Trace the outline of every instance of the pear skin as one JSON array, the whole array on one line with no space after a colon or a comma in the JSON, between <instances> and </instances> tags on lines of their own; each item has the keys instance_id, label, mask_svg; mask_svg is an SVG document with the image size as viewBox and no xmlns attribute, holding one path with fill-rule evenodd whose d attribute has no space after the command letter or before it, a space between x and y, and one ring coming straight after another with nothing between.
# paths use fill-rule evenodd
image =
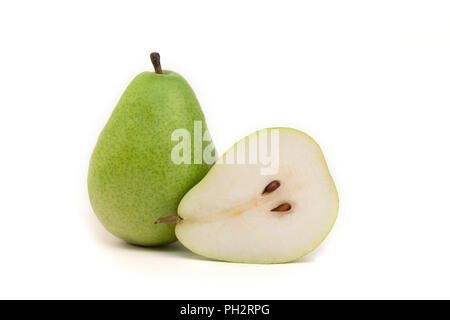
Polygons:
<instances>
[{"instance_id":1,"label":"pear skin","mask_svg":"<svg viewBox=\"0 0 450 320\"><path fill-rule=\"evenodd\" d=\"M191 135L190 148L194 151L194 121L201 122L201 132L202 138L207 130L204 116L194 92L184 78L175 72L161 69L159 62L159 55L151 54L156 72L144 72L135 77L126 89L99 137L90 161L88 177L88 191L93 210L104 227L115 236L132 244L147 246L161 245L175 241L174 224L153 224L157 218L176 215L179 202L187 191L201 180L210 168L210 164L203 162L194 164L194 152L192 152L190 163L175 164L170 156L177 142L171 139L173 132L178 129L186 129ZM212 142L202 142L202 153L207 148L214 150Z\"/></svg>"}]
</instances>

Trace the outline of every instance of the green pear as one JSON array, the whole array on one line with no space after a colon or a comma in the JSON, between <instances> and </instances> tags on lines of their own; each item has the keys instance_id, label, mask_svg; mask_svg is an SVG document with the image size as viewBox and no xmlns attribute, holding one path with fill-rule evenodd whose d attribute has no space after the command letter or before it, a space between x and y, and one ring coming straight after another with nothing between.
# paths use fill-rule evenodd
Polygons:
<instances>
[{"instance_id":1,"label":"green pear","mask_svg":"<svg viewBox=\"0 0 450 320\"><path fill-rule=\"evenodd\" d=\"M202 180L187 193L179 204L178 217L165 218L156 222L176 222L176 235L180 242L190 250L203 256L224 261L250 263L281 263L295 260L314 250L327 236L335 222L338 210L338 198L337 191L321 150L316 142L303 132L289 128L271 128L256 132L240 141L221 157Z\"/></svg>"},{"instance_id":2,"label":"green pear","mask_svg":"<svg viewBox=\"0 0 450 320\"><path fill-rule=\"evenodd\" d=\"M173 71L161 70L158 53L152 53L151 57L156 72L144 72L135 77L126 89L99 137L91 158L88 176L88 190L92 207L99 220L108 231L119 238L136 245L149 246L159 245L176 241L174 226L169 224L154 225L155 219L176 214L178 205L185 193L207 173L212 163L198 160L198 155L208 152L214 157L214 146L210 140L202 110L192 89L183 77ZM183 137L183 144L181 149L173 138ZM172 158L182 153L182 160ZM179 130L185 135L173 135Z\"/></svg>"}]
</instances>

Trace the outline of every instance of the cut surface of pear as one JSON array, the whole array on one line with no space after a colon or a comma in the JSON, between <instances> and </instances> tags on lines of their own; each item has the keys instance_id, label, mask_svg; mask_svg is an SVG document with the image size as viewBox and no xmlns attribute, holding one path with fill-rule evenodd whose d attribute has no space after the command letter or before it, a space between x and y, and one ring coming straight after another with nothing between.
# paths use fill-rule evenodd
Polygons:
<instances>
[{"instance_id":1,"label":"cut surface of pear","mask_svg":"<svg viewBox=\"0 0 450 320\"><path fill-rule=\"evenodd\" d=\"M338 205L338 195L321 150L315 141L303 132L289 128L271 128L256 132L240 141L222 156L203 179L185 195L178 207L178 214L181 218L176 227L176 235L180 242L192 251L203 256L224 261L250 263L281 263L295 260L314 250L328 235L337 217ZM276 173L263 174L265 165L260 163L249 163L251 141L262 135L271 136L273 129L278 131L278 141L271 141L272 150L278 149L278 169ZM229 164L227 157L236 159L239 146L245 146L247 163ZM259 143L257 149L262 147Z\"/></svg>"}]
</instances>

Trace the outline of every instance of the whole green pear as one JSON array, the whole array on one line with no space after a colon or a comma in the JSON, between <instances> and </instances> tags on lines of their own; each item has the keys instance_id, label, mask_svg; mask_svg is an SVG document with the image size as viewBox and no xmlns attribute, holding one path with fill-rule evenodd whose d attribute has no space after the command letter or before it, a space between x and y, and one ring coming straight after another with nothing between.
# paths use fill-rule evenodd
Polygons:
<instances>
[{"instance_id":1,"label":"whole green pear","mask_svg":"<svg viewBox=\"0 0 450 320\"><path fill-rule=\"evenodd\" d=\"M124 92L106 125L100 135L90 161L88 177L88 190L92 207L98 218L107 230L119 238L136 245L151 246L169 243L176 240L173 224L153 224L157 218L176 215L178 205L185 193L205 176L211 165L203 161L194 163L194 152L188 152L189 163L173 161L172 153L177 143L173 138L174 131L181 129L190 134L189 147L194 150L194 133L194 122L201 125L201 139L205 136L209 136L203 113L194 92L184 78L173 71L161 70L158 53L152 53L151 57L156 72L144 72L135 77ZM214 145L210 142L201 144L201 152L207 150L214 152Z\"/></svg>"}]
</instances>

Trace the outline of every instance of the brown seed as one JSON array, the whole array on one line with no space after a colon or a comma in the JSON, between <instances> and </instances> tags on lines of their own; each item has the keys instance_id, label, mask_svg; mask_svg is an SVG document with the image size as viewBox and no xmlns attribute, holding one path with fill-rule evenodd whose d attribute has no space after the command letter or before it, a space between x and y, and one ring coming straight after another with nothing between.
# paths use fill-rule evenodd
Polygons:
<instances>
[{"instance_id":1,"label":"brown seed","mask_svg":"<svg viewBox=\"0 0 450 320\"><path fill-rule=\"evenodd\" d=\"M285 212L290 210L291 209L291 205L288 203L284 203L271 210L273 212Z\"/></svg>"},{"instance_id":2,"label":"brown seed","mask_svg":"<svg viewBox=\"0 0 450 320\"><path fill-rule=\"evenodd\" d=\"M280 182L276 180L270 182L265 188L262 194L270 193L274 191L278 188L280 187Z\"/></svg>"}]
</instances>

